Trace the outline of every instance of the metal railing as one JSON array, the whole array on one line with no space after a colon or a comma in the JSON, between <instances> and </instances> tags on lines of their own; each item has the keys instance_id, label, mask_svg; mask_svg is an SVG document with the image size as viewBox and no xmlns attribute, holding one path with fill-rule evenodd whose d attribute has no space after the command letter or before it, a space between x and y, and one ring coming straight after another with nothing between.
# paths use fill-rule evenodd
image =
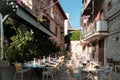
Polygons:
<instances>
[{"instance_id":1,"label":"metal railing","mask_svg":"<svg viewBox=\"0 0 120 80\"><path fill-rule=\"evenodd\" d=\"M97 32L107 32L108 31L107 28L107 21L101 20L98 21L89 25L87 28L86 32L83 32L83 37L86 37L92 35Z\"/></svg>"}]
</instances>

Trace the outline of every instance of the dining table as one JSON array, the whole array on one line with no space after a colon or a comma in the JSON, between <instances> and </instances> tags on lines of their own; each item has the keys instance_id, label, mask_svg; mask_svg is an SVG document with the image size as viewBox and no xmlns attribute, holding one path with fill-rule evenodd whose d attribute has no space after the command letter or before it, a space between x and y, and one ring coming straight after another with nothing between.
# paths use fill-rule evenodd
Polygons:
<instances>
[{"instance_id":1,"label":"dining table","mask_svg":"<svg viewBox=\"0 0 120 80\"><path fill-rule=\"evenodd\" d=\"M29 61L31 62L27 62L23 63L22 68L25 69L27 68L31 69L30 75L30 79L34 78L34 76L40 77L42 75L43 69L46 65L45 64L45 63L40 62L42 63L35 62L35 63L34 65L33 61Z\"/></svg>"},{"instance_id":2,"label":"dining table","mask_svg":"<svg viewBox=\"0 0 120 80\"><path fill-rule=\"evenodd\" d=\"M43 60L40 60L40 61L34 58L34 60L26 62L23 63L22 66L23 69L30 68L31 70L32 71L30 77L31 75L31 80L33 77L33 76L37 75L39 78L40 75L39 74L43 72L45 67L58 67L59 69L58 65L59 67L60 61L56 59L54 59L47 61L47 58L44 63Z\"/></svg>"}]
</instances>

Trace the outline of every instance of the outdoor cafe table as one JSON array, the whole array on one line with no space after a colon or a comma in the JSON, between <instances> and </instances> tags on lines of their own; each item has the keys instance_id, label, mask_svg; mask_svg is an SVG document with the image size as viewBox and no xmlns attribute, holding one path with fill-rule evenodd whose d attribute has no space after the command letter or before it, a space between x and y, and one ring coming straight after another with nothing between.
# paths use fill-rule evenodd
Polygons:
<instances>
[{"instance_id":1,"label":"outdoor cafe table","mask_svg":"<svg viewBox=\"0 0 120 80\"><path fill-rule=\"evenodd\" d=\"M45 63L41 63L35 62L35 64L33 63L28 62L23 64L22 67L22 68L26 69L24 68L31 68L33 71L31 75L31 78L34 77L32 76L36 74L38 77L41 69L42 71L44 67L49 66L57 67L59 65L59 61L57 60L52 60L54 61L49 61L51 62L47 61Z\"/></svg>"},{"instance_id":2,"label":"outdoor cafe table","mask_svg":"<svg viewBox=\"0 0 120 80\"><path fill-rule=\"evenodd\" d=\"M36 77L40 77L40 71L44 69L43 68L47 65L43 64L35 64L35 65L28 63L26 63L22 65L22 68L25 68L23 69L28 68L32 68L30 69L34 72L30 73L30 79L34 78L32 77L36 75L38 76Z\"/></svg>"},{"instance_id":3,"label":"outdoor cafe table","mask_svg":"<svg viewBox=\"0 0 120 80\"><path fill-rule=\"evenodd\" d=\"M32 64L25 64L27 65L23 65L22 68L41 68L45 67L45 64L41 65L42 64L37 65L39 64L34 65Z\"/></svg>"}]
</instances>

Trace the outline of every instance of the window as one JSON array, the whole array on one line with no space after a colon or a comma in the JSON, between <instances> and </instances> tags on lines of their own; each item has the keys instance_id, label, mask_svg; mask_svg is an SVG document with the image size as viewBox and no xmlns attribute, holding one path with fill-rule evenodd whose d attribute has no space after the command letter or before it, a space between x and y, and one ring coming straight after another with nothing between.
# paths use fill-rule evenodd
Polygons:
<instances>
[{"instance_id":1,"label":"window","mask_svg":"<svg viewBox=\"0 0 120 80\"><path fill-rule=\"evenodd\" d=\"M50 29L50 20L45 16L43 16L42 20L43 18L42 22L45 26L46 28Z\"/></svg>"}]
</instances>

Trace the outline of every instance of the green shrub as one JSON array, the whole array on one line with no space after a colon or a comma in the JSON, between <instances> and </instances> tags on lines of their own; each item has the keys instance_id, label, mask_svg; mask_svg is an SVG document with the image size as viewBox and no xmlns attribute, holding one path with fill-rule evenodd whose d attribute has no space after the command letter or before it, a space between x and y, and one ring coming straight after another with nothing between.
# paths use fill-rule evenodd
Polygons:
<instances>
[{"instance_id":1,"label":"green shrub","mask_svg":"<svg viewBox=\"0 0 120 80\"><path fill-rule=\"evenodd\" d=\"M74 32L69 34L70 38L71 41L80 40L81 34L81 32L79 31L74 31Z\"/></svg>"}]
</instances>

